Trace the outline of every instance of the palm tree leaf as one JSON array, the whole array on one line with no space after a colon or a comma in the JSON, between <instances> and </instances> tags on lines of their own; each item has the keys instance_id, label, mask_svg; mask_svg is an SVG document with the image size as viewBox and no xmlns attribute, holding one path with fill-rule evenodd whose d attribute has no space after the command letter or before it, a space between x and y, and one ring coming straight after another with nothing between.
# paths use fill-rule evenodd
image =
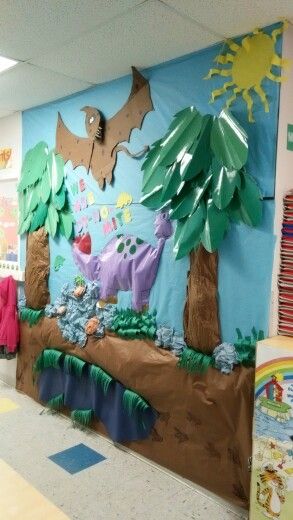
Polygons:
<instances>
[{"instance_id":1,"label":"palm tree leaf","mask_svg":"<svg viewBox=\"0 0 293 520\"><path fill-rule=\"evenodd\" d=\"M73 218L71 212L62 210L59 214L60 220L60 230L61 234L67 238L69 240L71 237L73 233Z\"/></svg>"},{"instance_id":2,"label":"palm tree leaf","mask_svg":"<svg viewBox=\"0 0 293 520\"><path fill-rule=\"evenodd\" d=\"M32 212L31 214L30 212L27 217L20 223L18 232L20 236L21 235L29 230L33 216Z\"/></svg>"},{"instance_id":3,"label":"palm tree leaf","mask_svg":"<svg viewBox=\"0 0 293 520\"><path fill-rule=\"evenodd\" d=\"M150 209L159 209L162 205L162 195L163 185L159 185L146 195L144 195L139 202Z\"/></svg>"},{"instance_id":4,"label":"palm tree leaf","mask_svg":"<svg viewBox=\"0 0 293 520\"><path fill-rule=\"evenodd\" d=\"M227 215L225 211L219 210L214 204L212 199L209 199L207 205L207 215L205 225L201 235L201 240L203 245L207 251L211 253L215 251L219 246L229 225L229 220Z\"/></svg>"},{"instance_id":5,"label":"palm tree leaf","mask_svg":"<svg viewBox=\"0 0 293 520\"><path fill-rule=\"evenodd\" d=\"M241 188L239 191L239 195L241 203L241 207L240 209L242 217L244 223L250 226L256 226L260 224L262 216L261 194L257 184L253 178L249 175L247 173L241 172Z\"/></svg>"},{"instance_id":6,"label":"palm tree leaf","mask_svg":"<svg viewBox=\"0 0 293 520\"><path fill-rule=\"evenodd\" d=\"M165 176L167 171L166 167L159 167L154 170L150 170L151 174L149 177L147 174L149 170L145 171L142 186L142 193L147 194L154 190L156 187L164 184Z\"/></svg>"},{"instance_id":7,"label":"palm tree leaf","mask_svg":"<svg viewBox=\"0 0 293 520\"><path fill-rule=\"evenodd\" d=\"M51 181L49 168L47 163L47 167L46 167L40 182L40 193L41 199L43 203L47 203L50 197L51 191Z\"/></svg>"},{"instance_id":8,"label":"palm tree leaf","mask_svg":"<svg viewBox=\"0 0 293 520\"><path fill-rule=\"evenodd\" d=\"M221 210L226 208L232 200L236 187L240 188L241 184L241 179L239 174L237 170L230 170L215 161L212 165L213 175L213 201L217 208Z\"/></svg>"},{"instance_id":9,"label":"palm tree leaf","mask_svg":"<svg viewBox=\"0 0 293 520\"><path fill-rule=\"evenodd\" d=\"M56 209L59 210L63 209L66 202L66 189L64 184L64 182L59 191L59 192L54 195L53 198L53 204Z\"/></svg>"},{"instance_id":10,"label":"palm tree leaf","mask_svg":"<svg viewBox=\"0 0 293 520\"><path fill-rule=\"evenodd\" d=\"M48 210L48 205L43 203L41 200L33 216L30 227L30 232L32 232L43 226L45 222L47 216Z\"/></svg>"},{"instance_id":11,"label":"palm tree leaf","mask_svg":"<svg viewBox=\"0 0 293 520\"><path fill-rule=\"evenodd\" d=\"M248 150L247 135L235 119L225 110L220 113L219 117L214 119L211 131L211 137L210 144L217 160L229 169L231 170L235 169L238 170L243 167L247 160L248 154Z\"/></svg>"},{"instance_id":12,"label":"palm tree leaf","mask_svg":"<svg viewBox=\"0 0 293 520\"><path fill-rule=\"evenodd\" d=\"M182 183L182 180L180 174L180 165L176 161L173 165L168 168L165 175L165 179L163 184L162 197L161 199L163 203L169 201L177 192L179 188Z\"/></svg>"},{"instance_id":13,"label":"palm tree leaf","mask_svg":"<svg viewBox=\"0 0 293 520\"><path fill-rule=\"evenodd\" d=\"M200 241L201 233L203 229L205 216L205 208L204 203L201 202L194 213L190 216L182 220L178 220L174 237L174 246L173 250L177 260L183 257L189 253L199 245Z\"/></svg>"},{"instance_id":14,"label":"palm tree leaf","mask_svg":"<svg viewBox=\"0 0 293 520\"><path fill-rule=\"evenodd\" d=\"M59 219L58 213L52 203L50 203L48 207L48 211L45 223L45 227L48 233L53 237L56 235L57 227L57 226Z\"/></svg>"},{"instance_id":15,"label":"palm tree leaf","mask_svg":"<svg viewBox=\"0 0 293 520\"><path fill-rule=\"evenodd\" d=\"M64 178L64 163L63 159L60 154L55 154L53 149L49 152L48 163L48 167L51 179L52 192L54 196L60 189L62 185Z\"/></svg>"},{"instance_id":16,"label":"palm tree leaf","mask_svg":"<svg viewBox=\"0 0 293 520\"><path fill-rule=\"evenodd\" d=\"M22 191L29 186L31 186L40 180L46 167L48 158L48 148L46 142L40 142L33 148L26 153L22 167L21 175L21 179L18 187L18 191Z\"/></svg>"},{"instance_id":17,"label":"palm tree leaf","mask_svg":"<svg viewBox=\"0 0 293 520\"><path fill-rule=\"evenodd\" d=\"M182 179L186 181L192 179L198 175L202 170L208 169L211 161L210 138L210 134L213 121L213 117L210 115L205 115L202 120L202 125L200 133L197 140L196 139L194 143L188 152L186 152L181 162L180 172Z\"/></svg>"}]
</instances>

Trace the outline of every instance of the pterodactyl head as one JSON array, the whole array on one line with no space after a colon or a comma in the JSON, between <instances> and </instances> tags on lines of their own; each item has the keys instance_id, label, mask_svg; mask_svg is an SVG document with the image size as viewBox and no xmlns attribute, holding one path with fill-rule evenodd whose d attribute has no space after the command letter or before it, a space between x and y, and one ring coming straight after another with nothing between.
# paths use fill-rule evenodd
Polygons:
<instances>
[{"instance_id":1,"label":"pterodactyl head","mask_svg":"<svg viewBox=\"0 0 293 520\"><path fill-rule=\"evenodd\" d=\"M80 110L85 112L86 114L85 124L86 128L89 138L98 140L102 141L104 136L104 117L98 109L89 106L85 106Z\"/></svg>"}]
</instances>

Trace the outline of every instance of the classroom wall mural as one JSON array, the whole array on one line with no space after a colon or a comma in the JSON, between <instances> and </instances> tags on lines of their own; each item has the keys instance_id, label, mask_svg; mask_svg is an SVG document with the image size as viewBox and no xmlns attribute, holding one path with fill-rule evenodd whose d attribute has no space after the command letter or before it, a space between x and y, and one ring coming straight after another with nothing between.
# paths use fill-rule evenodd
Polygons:
<instances>
[{"instance_id":1,"label":"classroom wall mural","mask_svg":"<svg viewBox=\"0 0 293 520\"><path fill-rule=\"evenodd\" d=\"M275 240L273 234L275 163L279 86L268 77L260 80L270 100L270 110L264 112L259 88L250 93L255 123L247 103L248 95L233 98L233 105L223 109L223 96L229 96L230 85L221 88L221 76L228 76L227 59L219 45L143 71L132 68L132 74L58 101L26 111L23 115L23 169L18 189L21 211L19 233L28 234L26 264L26 298L20 310L23 339L18 364L18 388L56 409L69 409L73 419L125 442L142 453L240 505L247 506L249 481L247 461L251 451L250 439L253 369L256 342L267 334L271 275ZM274 39L274 52L282 52L280 24L246 38L243 52L258 48L258 59L267 57L262 50L262 34ZM215 55L222 56L225 73L209 73ZM236 420L242 425L232 444L229 440ZM117 405L115 422L108 415L114 401ZM185 464L191 457L202 462L201 466ZM228 476L224 483L215 463ZM177 455L169 462L170 450Z\"/></svg>"}]
</instances>

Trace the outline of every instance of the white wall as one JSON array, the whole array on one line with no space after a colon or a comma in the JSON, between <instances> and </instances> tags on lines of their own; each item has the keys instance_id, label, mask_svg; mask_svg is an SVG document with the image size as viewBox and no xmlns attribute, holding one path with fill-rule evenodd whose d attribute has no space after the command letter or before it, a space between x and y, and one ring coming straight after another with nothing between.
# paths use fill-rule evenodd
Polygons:
<instances>
[{"instance_id":1,"label":"white wall","mask_svg":"<svg viewBox=\"0 0 293 520\"><path fill-rule=\"evenodd\" d=\"M8 177L18 177L20 172L22 157L22 128L21 113L19 112L10 116L0 119L0 148L6 147L10 147L13 149L12 168L7 170ZM16 359L8 361L0 358L0 379L10 385L15 386L16 374ZM0 194L4 185L0 181Z\"/></svg>"},{"instance_id":2,"label":"white wall","mask_svg":"<svg viewBox=\"0 0 293 520\"><path fill-rule=\"evenodd\" d=\"M293 124L293 27L291 23L288 29L284 32L283 41L283 57L291 60L290 68L283 73L289 79L281 84L279 116L277 154L276 175L275 208L274 232L277 238L276 242L272 282L272 292L270 322L270 335L276 335L278 326L278 278L280 262L280 249L281 231L283 215L283 198L286 192L293 188L293 151L287 151L287 124Z\"/></svg>"}]
</instances>

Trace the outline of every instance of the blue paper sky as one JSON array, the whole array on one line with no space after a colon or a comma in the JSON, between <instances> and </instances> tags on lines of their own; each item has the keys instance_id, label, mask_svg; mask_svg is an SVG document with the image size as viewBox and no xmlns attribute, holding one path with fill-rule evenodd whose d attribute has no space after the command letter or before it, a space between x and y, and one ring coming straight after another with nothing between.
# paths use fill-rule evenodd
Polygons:
<instances>
[{"instance_id":1,"label":"blue paper sky","mask_svg":"<svg viewBox=\"0 0 293 520\"><path fill-rule=\"evenodd\" d=\"M219 291L220 313L223 340L232 342L235 338L235 328L240 327L247 335L253 326L267 330L272 266L274 246L273 227L274 201L264 201L264 220L260 228L252 229L242 225L232 225L231 229L219 251ZM222 86L227 79L214 77L211 81L203 79L214 64L213 59L223 50L221 44L149 69L143 72L150 82L154 110L146 115L141 131L135 129L132 133L128 147L133 153L163 136L176 112L190 105L195 105L200 112L217 114L223 105L223 99L209 105L211 91ZM81 136L85 136L84 113L79 110L86 105L98 107L107 118L115 114L125 102L130 92L131 75L100 85L68 98L23 112L23 153L43 139L52 149L55 145L55 135L58 110L69 130ZM249 141L249 151L248 170L258 181L264 196L272 197L274 193L276 146L279 88L277 84L266 79L263 84L270 103L270 113L265 113L259 99L254 106L255 124L248 123L246 104L240 97L232 108L232 112L248 133ZM150 305L158 310L158 322L173 326L177 331L183 331L183 316L189 260L185 258L175 262L172 251L172 239L169 239L164 249L157 278L151 294ZM98 206L115 204L120 191L131 192L134 202L140 201L142 174L140 170L143 160L134 160L120 151L114 173L115 183L101 192L96 182L81 166L73 171L70 162L66 165L68 186L81 177L85 180L89 191L93 191ZM57 254L67 258L63 268L56 272L51 269L50 280L51 298L55 299L65 281L71 281L76 271L71 255L71 246L65 239L50 239L51 266ZM154 226L154 213L136 203L130 206L133 218L132 222L122 228L121 232L134 234L155 245ZM113 235L103 236L101 225L91 222L89 226L94 251L98 252ZM127 303L129 295L120 295L119 301ZM89 214L94 206L82 213ZM280 53L281 39L277 46Z\"/></svg>"}]
</instances>

